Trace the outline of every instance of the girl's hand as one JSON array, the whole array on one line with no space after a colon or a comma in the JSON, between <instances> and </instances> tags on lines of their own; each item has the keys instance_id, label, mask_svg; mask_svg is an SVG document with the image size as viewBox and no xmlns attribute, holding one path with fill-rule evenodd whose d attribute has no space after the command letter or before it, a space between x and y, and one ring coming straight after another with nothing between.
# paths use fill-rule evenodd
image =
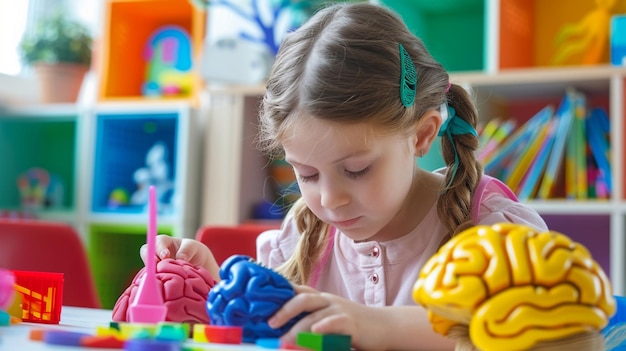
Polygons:
<instances>
[{"instance_id":1,"label":"girl's hand","mask_svg":"<svg viewBox=\"0 0 626 351\"><path fill-rule=\"evenodd\" d=\"M166 235L157 235L156 240L156 252L151 254L156 254L158 260L162 260L168 258L177 259L186 261L195 266L201 266L207 270L216 281L219 281L219 267L212 253L208 247L202 243L196 240L185 238L177 238ZM140 248L140 255L143 261L146 262L147 254L147 243Z\"/></svg>"},{"instance_id":2,"label":"girl's hand","mask_svg":"<svg viewBox=\"0 0 626 351\"><path fill-rule=\"evenodd\" d=\"M299 321L280 339L285 342L295 344L298 333L309 331L315 333L327 334L332 333L350 335L353 347L360 350L382 350L387 349L385 331L391 325L381 320L383 316L381 308L366 306L331 294L320 292L307 286L295 286L296 295L279 309L268 321L270 327L277 328L303 312L311 312Z\"/></svg>"}]
</instances>

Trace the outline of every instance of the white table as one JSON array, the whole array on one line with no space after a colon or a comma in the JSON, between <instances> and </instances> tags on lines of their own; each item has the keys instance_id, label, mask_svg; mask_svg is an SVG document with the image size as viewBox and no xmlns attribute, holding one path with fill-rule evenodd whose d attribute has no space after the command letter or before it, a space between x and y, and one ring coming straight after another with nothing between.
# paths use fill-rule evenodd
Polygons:
<instances>
[{"instance_id":1,"label":"white table","mask_svg":"<svg viewBox=\"0 0 626 351\"><path fill-rule=\"evenodd\" d=\"M41 329L52 330L64 330L94 334L98 326L108 326L111 320L112 311L108 310L93 309L63 306L62 310L61 319L60 324L23 323L0 328L0 351L66 351L89 350L93 351L100 350L113 350L115 349L87 348L68 346L49 345L41 341L30 341L29 334L31 330ZM249 344L233 345L222 344L200 343L194 342L190 340L184 344L200 350L217 351L268 351L268 349Z\"/></svg>"}]
</instances>

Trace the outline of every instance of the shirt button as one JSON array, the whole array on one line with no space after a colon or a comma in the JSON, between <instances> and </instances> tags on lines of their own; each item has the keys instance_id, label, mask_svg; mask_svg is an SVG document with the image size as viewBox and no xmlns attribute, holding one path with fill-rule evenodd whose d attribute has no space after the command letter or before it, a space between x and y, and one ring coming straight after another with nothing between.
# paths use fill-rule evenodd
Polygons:
<instances>
[{"instance_id":1,"label":"shirt button","mask_svg":"<svg viewBox=\"0 0 626 351\"><path fill-rule=\"evenodd\" d=\"M380 251L378 247L376 247L372 250L371 255L371 256L376 257L378 257L380 253Z\"/></svg>"},{"instance_id":2,"label":"shirt button","mask_svg":"<svg viewBox=\"0 0 626 351\"><path fill-rule=\"evenodd\" d=\"M376 273L371 276L371 280L373 284L377 284L379 280L378 273L377 275Z\"/></svg>"}]
</instances>

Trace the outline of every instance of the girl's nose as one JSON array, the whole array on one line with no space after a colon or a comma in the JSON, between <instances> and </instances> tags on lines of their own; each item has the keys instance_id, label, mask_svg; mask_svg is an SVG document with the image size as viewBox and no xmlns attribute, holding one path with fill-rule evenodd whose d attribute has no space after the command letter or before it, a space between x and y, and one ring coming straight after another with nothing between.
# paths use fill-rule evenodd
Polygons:
<instances>
[{"instance_id":1,"label":"girl's nose","mask_svg":"<svg viewBox=\"0 0 626 351\"><path fill-rule=\"evenodd\" d=\"M334 184L331 182L324 184L320 187L320 200L322 206L329 209L334 209L346 205L350 202L350 196L348 192L343 185L339 184Z\"/></svg>"}]
</instances>

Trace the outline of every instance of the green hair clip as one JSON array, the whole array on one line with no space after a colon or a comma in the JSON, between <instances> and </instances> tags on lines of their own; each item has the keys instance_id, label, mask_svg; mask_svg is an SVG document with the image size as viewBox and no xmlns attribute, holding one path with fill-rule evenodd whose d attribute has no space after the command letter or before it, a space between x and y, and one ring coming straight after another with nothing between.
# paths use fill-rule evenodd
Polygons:
<instances>
[{"instance_id":1,"label":"green hair clip","mask_svg":"<svg viewBox=\"0 0 626 351\"><path fill-rule=\"evenodd\" d=\"M399 47L401 66L401 74L400 95L402 103L405 107L409 107L413 105L415 98L416 92L417 78L417 74L415 66L410 56L401 43L400 42Z\"/></svg>"}]
</instances>

